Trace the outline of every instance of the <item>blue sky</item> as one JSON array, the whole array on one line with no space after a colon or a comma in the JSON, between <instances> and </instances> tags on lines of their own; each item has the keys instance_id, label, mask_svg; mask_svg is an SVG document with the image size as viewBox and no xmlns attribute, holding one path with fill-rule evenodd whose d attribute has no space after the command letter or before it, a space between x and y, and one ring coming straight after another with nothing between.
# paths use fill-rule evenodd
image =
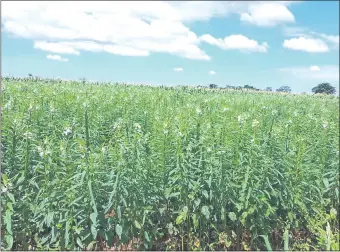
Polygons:
<instances>
[{"instance_id":1,"label":"blue sky","mask_svg":"<svg viewBox=\"0 0 340 252\"><path fill-rule=\"evenodd\" d=\"M322 82L328 82L337 87L339 86L339 1L307 1L209 2L163 2L159 1L147 2L28 2L8 2L1 2L2 75L26 76L30 73L37 76L73 79L85 78L91 80L100 80L161 85L206 85L214 83L220 86L231 85L252 85L259 88L271 87L277 88L283 85L289 85L294 92L310 92L311 88Z\"/></svg>"}]
</instances>

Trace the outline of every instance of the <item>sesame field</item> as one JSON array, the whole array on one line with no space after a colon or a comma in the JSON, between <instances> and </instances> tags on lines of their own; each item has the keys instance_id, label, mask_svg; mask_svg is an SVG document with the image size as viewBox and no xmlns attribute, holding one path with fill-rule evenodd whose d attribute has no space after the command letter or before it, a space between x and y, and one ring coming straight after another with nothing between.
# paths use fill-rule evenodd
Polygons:
<instances>
[{"instance_id":1,"label":"sesame field","mask_svg":"<svg viewBox=\"0 0 340 252\"><path fill-rule=\"evenodd\" d=\"M1 167L1 249L24 250L247 250L339 250L339 101L337 96L298 95L256 91L178 87L172 88L25 78L2 78L1 125L2 162Z\"/></svg>"}]
</instances>

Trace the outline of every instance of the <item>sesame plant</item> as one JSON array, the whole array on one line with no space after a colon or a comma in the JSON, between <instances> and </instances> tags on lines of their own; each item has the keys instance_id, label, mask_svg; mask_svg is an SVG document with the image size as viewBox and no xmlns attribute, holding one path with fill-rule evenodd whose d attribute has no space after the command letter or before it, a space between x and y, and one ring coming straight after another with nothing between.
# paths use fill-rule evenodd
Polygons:
<instances>
[{"instance_id":1,"label":"sesame plant","mask_svg":"<svg viewBox=\"0 0 340 252\"><path fill-rule=\"evenodd\" d=\"M1 117L2 168L1 177L1 249L24 250L222 250L339 250L339 115L338 98L321 94L317 96L257 91L205 89L182 87L160 87L54 80L35 78L7 78L2 78Z\"/></svg>"}]
</instances>

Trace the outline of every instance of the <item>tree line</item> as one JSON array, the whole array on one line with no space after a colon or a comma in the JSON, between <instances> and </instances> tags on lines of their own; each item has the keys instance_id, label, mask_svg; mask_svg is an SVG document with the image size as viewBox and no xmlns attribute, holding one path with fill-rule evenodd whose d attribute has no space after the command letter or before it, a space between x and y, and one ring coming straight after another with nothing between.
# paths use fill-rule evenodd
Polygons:
<instances>
[{"instance_id":1,"label":"tree line","mask_svg":"<svg viewBox=\"0 0 340 252\"><path fill-rule=\"evenodd\" d=\"M319 84L313 88L312 87L312 92L315 94L319 93L328 94L334 94L336 93L336 89L329 83L323 83ZM225 89L236 89L234 90L248 89L256 91L260 91L262 89L259 89L253 86L248 85L240 86L235 86L227 85L226 84ZM291 88L288 86L282 86L275 91L279 92L291 93ZM218 85L214 84L209 84L209 88L218 88ZM263 90L271 92L273 91L272 87L267 87Z\"/></svg>"}]
</instances>

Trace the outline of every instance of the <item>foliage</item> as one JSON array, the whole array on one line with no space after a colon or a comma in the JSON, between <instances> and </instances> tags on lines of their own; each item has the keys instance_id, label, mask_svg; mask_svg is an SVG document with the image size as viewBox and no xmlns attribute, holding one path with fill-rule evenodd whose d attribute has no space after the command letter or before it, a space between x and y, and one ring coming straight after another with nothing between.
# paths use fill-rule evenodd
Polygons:
<instances>
[{"instance_id":1,"label":"foliage","mask_svg":"<svg viewBox=\"0 0 340 252\"><path fill-rule=\"evenodd\" d=\"M318 85L312 89L312 92L316 94L318 93L331 94L335 94L336 92L336 91L335 87L332 86L328 83L322 83Z\"/></svg>"},{"instance_id":2,"label":"foliage","mask_svg":"<svg viewBox=\"0 0 340 252\"><path fill-rule=\"evenodd\" d=\"M242 88L249 89L250 89L258 91L260 89L258 89L254 87L249 85L246 85Z\"/></svg>"},{"instance_id":3,"label":"foliage","mask_svg":"<svg viewBox=\"0 0 340 252\"><path fill-rule=\"evenodd\" d=\"M209 84L209 87L212 88L217 88L217 85L215 84Z\"/></svg>"},{"instance_id":4,"label":"foliage","mask_svg":"<svg viewBox=\"0 0 340 252\"><path fill-rule=\"evenodd\" d=\"M33 78L4 78L2 97L2 140L3 150L1 186L2 230L1 235L2 249L23 250L91 250L98 249L187 250L279 250L301 246L312 249L335 248L338 221L322 213L329 213L329 209L339 209L339 145L338 100L332 96L300 96L255 91L159 87L120 85L112 83L89 83ZM305 240L309 233L320 234L317 239ZM302 242L298 230L306 230ZM325 240L321 228L330 238Z\"/></svg>"},{"instance_id":5,"label":"foliage","mask_svg":"<svg viewBox=\"0 0 340 252\"><path fill-rule=\"evenodd\" d=\"M279 92L283 92L290 93L291 92L291 88L288 86L282 86L275 91Z\"/></svg>"},{"instance_id":6,"label":"foliage","mask_svg":"<svg viewBox=\"0 0 340 252\"><path fill-rule=\"evenodd\" d=\"M272 91L272 87L266 87L266 89L264 90L268 91Z\"/></svg>"}]
</instances>

